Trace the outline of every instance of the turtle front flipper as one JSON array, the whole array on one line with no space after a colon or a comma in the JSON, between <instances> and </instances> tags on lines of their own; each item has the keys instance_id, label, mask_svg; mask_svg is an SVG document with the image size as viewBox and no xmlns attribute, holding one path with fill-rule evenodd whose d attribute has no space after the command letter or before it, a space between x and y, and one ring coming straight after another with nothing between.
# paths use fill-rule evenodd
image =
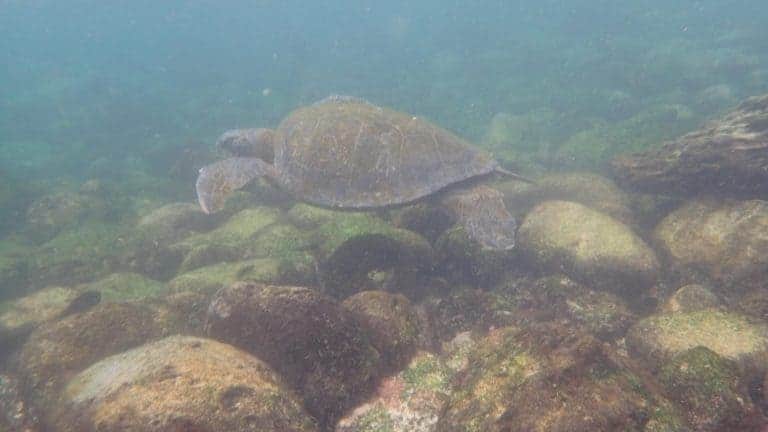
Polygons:
<instances>
[{"instance_id":1,"label":"turtle front flipper","mask_svg":"<svg viewBox=\"0 0 768 432\"><path fill-rule=\"evenodd\" d=\"M216 162L200 169L196 185L196 190L199 204L205 213L212 213L222 209L227 198L232 192L245 186L257 177L266 176L272 176L273 167L262 160L257 158L233 157Z\"/></svg>"},{"instance_id":2,"label":"turtle front flipper","mask_svg":"<svg viewBox=\"0 0 768 432\"><path fill-rule=\"evenodd\" d=\"M514 248L517 225L515 218L509 213L505 206L502 193L495 189L484 185L458 190L449 194L442 199L442 204L463 226L469 237L480 243L483 248L498 250L508 250Z\"/></svg>"}]
</instances>

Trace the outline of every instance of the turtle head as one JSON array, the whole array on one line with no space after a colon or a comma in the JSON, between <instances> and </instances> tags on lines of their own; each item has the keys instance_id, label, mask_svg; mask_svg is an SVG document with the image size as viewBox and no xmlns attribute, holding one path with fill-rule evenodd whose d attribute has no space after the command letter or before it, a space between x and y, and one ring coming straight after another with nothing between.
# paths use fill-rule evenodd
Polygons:
<instances>
[{"instance_id":1,"label":"turtle head","mask_svg":"<svg viewBox=\"0 0 768 432\"><path fill-rule=\"evenodd\" d=\"M219 138L216 143L216 147L228 153L233 156L242 157L251 157L260 159L271 164L274 159L274 141L275 133L272 129L258 128L256 129L235 129L224 132Z\"/></svg>"}]
</instances>

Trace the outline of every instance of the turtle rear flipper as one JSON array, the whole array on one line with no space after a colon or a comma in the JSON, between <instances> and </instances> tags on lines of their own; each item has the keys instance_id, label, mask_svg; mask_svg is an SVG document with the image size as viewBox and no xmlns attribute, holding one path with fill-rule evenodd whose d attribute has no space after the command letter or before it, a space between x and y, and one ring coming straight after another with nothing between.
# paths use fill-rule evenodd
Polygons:
<instances>
[{"instance_id":1,"label":"turtle rear flipper","mask_svg":"<svg viewBox=\"0 0 768 432\"><path fill-rule=\"evenodd\" d=\"M205 213L212 213L222 209L227 198L232 192L245 186L257 177L273 175L273 167L262 160L257 158L233 157L216 162L200 169L196 185L196 190L199 204Z\"/></svg>"},{"instance_id":2,"label":"turtle rear flipper","mask_svg":"<svg viewBox=\"0 0 768 432\"><path fill-rule=\"evenodd\" d=\"M469 237L480 243L483 248L498 250L508 250L514 248L517 225L515 218L509 213L504 204L502 193L490 187L482 185L456 191L446 196L443 200L443 204L463 226Z\"/></svg>"}]
</instances>

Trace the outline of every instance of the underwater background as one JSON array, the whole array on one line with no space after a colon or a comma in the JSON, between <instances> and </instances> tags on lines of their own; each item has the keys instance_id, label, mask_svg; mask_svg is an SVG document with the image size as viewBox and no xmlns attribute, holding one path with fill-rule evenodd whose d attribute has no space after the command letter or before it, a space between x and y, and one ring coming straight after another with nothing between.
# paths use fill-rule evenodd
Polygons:
<instances>
[{"instance_id":1,"label":"underwater background","mask_svg":"<svg viewBox=\"0 0 768 432\"><path fill-rule=\"evenodd\" d=\"M757 0L525 0L423 1L0 0L0 431L140 430L210 432L221 430L452 431L765 431L768 426L768 201L768 100L748 98L768 93L768 3ZM536 180L534 185L501 179L494 183L520 226L518 248L505 254L481 249L447 216L426 205L361 213L334 212L304 204L262 181L235 194L221 213L205 216L196 205L195 182L200 168L223 157L214 144L224 130L275 126L293 110L333 95L348 95L427 119L490 153L506 169ZM157 378L162 361L186 372L174 376L205 383L217 409L196 400L171 405L173 389L137 390L125 383ZM157 410L131 425L122 422L136 400ZM256 371L241 377L220 364ZM82 409L99 420L70 419ZM121 373L119 361L143 365Z\"/></svg>"}]
</instances>

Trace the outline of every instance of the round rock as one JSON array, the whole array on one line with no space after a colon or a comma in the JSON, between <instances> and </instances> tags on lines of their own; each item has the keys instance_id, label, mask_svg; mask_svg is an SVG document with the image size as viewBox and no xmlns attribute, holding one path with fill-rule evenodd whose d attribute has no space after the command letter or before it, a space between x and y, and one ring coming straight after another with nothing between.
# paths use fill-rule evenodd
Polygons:
<instances>
[{"instance_id":1,"label":"round rock","mask_svg":"<svg viewBox=\"0 0 768 432\"><path fill-rule=\"evenodd\" d=\"M277 375L266 364L244 352L216 341L184 336L172 336L102 360L75 376L66 386L58 412L58 431L100 430L104 432L121 431L171 432L176 431L242 431L269 430L291 432L316 431L317 427L304 411L294 395L285 387Z\"/></svg>"},{"instance_id":2,"label":"round rock","mask_svg":"<svg viewBox=\"0 0 768 432\"><path fill-rule=\"evenodd\" d=\"M520 227L518 234L521 251L537 265L553 272L564 272L569 276L592 287L609 290L634 298L638 297L637 290L647 289L654 284L659 275L659 263L653 250L628 227L615 219L578 203L566 201L547 201L532 209Z\"/></svg>"},{"instance_id":3,"label":"round rock","mask_svg":"<svg viewBox=\"0 0 768 432\"><path fill-rule=\"evenodd\" d=\"M239 282L221 290L214 296L209 308L206 329L209 336L247 350L267 362L277 371L302 395L308 411L319 420L321 426L332 424L345 410L351 408L367 391L372 389L381 367L380 355L371 342L371 337L355 316L330 298L308 288Z\"/></svg>"}]
</instances>

